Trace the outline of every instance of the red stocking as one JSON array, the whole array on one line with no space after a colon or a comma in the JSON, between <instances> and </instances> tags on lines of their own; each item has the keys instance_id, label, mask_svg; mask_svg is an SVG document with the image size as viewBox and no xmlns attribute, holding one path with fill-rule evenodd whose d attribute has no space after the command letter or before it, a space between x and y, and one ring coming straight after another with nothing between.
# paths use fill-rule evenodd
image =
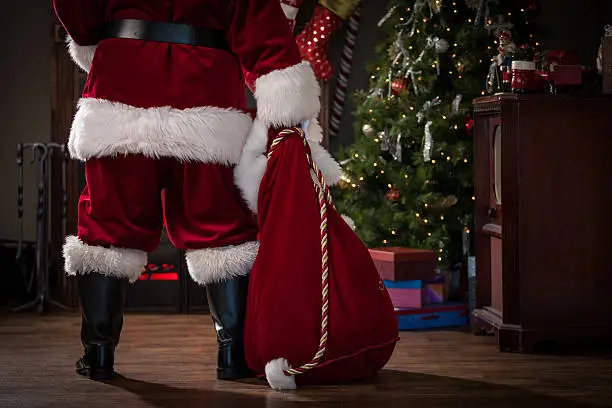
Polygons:
<instances>
[{"instance_id":1,"label":"red stocking","mask_svg":"<svg viewBox=\"0 0 612 408\"><path fill-rule=\"evenodd\" d=\"M344 20L326 8L318 4L312 18L304 29L297 37L297 41L302 57L306 60L310 62L316 76L320 80L327 81L333 76L333 70L328 57L332 34L340 28Z\"/></svg>"}]
</instances>

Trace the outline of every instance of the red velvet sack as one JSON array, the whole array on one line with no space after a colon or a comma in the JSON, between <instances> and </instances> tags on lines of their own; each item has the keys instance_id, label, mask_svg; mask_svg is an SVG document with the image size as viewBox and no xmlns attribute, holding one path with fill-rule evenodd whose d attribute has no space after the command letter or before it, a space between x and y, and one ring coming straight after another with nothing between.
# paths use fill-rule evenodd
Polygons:
<instances>
[{"instance_id":1,"label":"red velvet sack","mask_svg":"<svg viewBox=\"0 0 612 408\"><path fill-rule=\"evenodd\" d=\"M289 377L284 370L291 367L295 369L312 361L320 348L322 329L322 249L321 204L307 156L310 150L300 129L291 129L278 145L272 147L265 174L260 185L258 204L258 219L260 231L260 250L251 272L245 332L245 351L248 364L257 374L264 375L273 389L294 389L296 384L324 384L354 381L373 376L389 361L398 338L398 326L391 300L364 244L331 205L327 205L327 247L329 271L328 280L327 338L324 351L313 368Z\"/></svg>"}]
</instances>

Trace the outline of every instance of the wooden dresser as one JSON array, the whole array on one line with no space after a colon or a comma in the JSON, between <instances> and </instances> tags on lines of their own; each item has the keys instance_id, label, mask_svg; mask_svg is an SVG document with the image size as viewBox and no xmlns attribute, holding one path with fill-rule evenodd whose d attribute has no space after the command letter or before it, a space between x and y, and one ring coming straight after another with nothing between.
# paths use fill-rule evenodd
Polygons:
<instances>
[{"instance_id":1,"label":"wooden dresser","mask_svg":"<svg viewBox=\"0 0 612 408\"><path fill-rule=\"evenodd\" d=\"M476 308L473 314L475 332L493 332L497 337L499 346L502 351L533 352L552 344L612 343L612 98L595 98L560 96L517 96L509 94L481 98L474 100L475 130L475 180Z\"/></svg>"}]
</instances>

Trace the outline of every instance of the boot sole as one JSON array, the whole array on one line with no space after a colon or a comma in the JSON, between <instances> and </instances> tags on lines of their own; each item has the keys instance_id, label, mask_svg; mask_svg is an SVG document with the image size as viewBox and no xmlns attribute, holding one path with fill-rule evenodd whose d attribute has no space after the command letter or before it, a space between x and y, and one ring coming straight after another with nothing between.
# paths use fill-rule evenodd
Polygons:
<instances>
[{"instance_id":1,"label":"boot sole","mask_svg":"<svg viewBox=\"0 0 612 408\"><path fill-rule=\"evenodd\" d=\"M105 381L114 379L116 374L114 370L102 369L80 368L76 369L77 374L88 378L95 381Z\"/></svg>"},{"instance_id":2,"label":"boot sole","mask_svg":"<svg viewBox=\"0 0 612 408\"><path fill-rule=\"evenodd\" d=\"M226 368L222 369L218 368L217 371L217 379L225 381L231 381L251 378L255 378L255 373L249 370L245 369L232 369Z\"/></svg>"}]
</instances>

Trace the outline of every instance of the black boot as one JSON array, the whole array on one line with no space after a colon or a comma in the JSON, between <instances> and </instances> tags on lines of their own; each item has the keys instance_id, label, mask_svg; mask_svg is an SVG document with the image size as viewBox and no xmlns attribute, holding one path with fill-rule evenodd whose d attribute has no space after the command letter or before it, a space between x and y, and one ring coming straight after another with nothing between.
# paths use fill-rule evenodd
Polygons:
<instances>
[{"instance_id":1,"label":"black boot","mask_svg":"<svg viewBox=\"0 0 612 408\"><path fill-rule=\"evenodd\" d=\"M93 380L108 380L114 378L114 352L119 340L123 323L123 311L127 280L111 277L96 273L89 273L77 276L77 283L82 311L82 319L81 338L84 349L84 355L76 362L76 370L78 374L88 377Z\"/></svg>"},{"instance_id":2,"label":"black boot","mask_svg":"<svg viewBox=\"0 0 612 408\"><path fill-rule=\"evenodd\" d=\"M217 331L218 353L218 359L217 378L221 380L234 380L251 377L255 374L247 367L244 351L244 329L248 288L249 280L248 276L242 276L226 281L207 285L206 289L210 311Z\"/></svg>"}]
</instances>

